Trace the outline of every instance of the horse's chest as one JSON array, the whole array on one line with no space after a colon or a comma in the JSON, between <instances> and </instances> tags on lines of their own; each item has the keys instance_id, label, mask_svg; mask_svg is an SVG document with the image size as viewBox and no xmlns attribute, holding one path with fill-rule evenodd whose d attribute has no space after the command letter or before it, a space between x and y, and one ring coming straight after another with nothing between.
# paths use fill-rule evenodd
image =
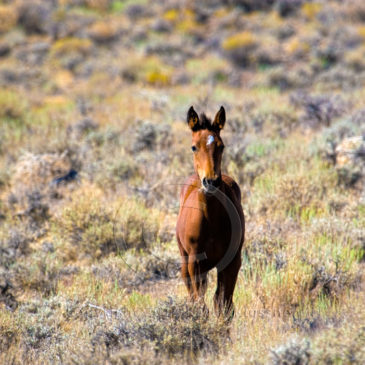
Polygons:
<instances>
[{"instance_id":1,"label":"horse's chest","mask_svg":"<svg viewBox=\"0 0 365 365\"><path fill-rule=\"evenodd\" d=\"M230 221L228 215L223 214L207 215L206 216L202 211L201 214L197 214L190 217L185 227L185 231L187 234L187 238L190 242L194 242L206 245L207 244L211 245L217 242L222 242L229 240L231 235L231 226Z\"/></svg>"},{"instance_id":2,"label":"horse's chest","mask_svg":"<svg viewBox=\"0 0 365 365\"><path fill-rule=\"evenodd\" d=\"M197 192L193 192L187 196L182 205L178 224L181 240L190 245L197 246L222 246L223 243L229 241L231 236L231 224L227 208L220 201L216 200L208 202L201 198Z\"/></svg>"},{"instance_id":3,"label":"horse's chest","mask_svg":"<svg viewBox=\"0 0 365 365\"><path fill-rule=\"evenodd\" d=\"M204 235L207 236L210 241L217 241L226 240L230 238L231 234L231 226L229 218L226 214L222 214L214 217L207 217L204 221L203 225Z\"/></svg>"}]
</instances>

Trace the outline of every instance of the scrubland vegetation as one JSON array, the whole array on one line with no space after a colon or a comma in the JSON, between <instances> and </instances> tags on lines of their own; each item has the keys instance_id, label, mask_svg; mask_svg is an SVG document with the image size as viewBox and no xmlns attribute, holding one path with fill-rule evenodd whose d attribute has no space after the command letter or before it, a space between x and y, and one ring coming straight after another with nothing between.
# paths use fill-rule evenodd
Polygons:
<instances>
[{"instance_id":1,"label":"scrubland vegetation","mask_svg":"<svg viewBox=\"0 0 365 365\"><path fill-rule=\"evenodd\" d=\"M179 1L67 0L39 1L1 0L0 11L0 364L117 364L157 363L246 364L365 364L365 4L360 0L333 1L275 0ZM226 146L222 170L235 178L241 187L246 223L246 238L242 265L234 297L236 312L229 329L214 316L212 303L216 273L210 273L207 300L210 316L186 300L186 291L179 276L180 261L174 234L180 186L193 170L189 132L184 118L190 105L211 116L223 104L227 112L227 123L222 135Z\"/></svg>"}]
</instances>

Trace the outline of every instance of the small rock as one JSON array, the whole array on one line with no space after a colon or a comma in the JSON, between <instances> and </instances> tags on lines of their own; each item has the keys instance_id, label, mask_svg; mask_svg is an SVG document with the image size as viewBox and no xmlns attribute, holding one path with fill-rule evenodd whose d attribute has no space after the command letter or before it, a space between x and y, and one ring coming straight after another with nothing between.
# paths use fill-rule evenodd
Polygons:
<instances>
[{"instance_id":1,"label":"small rock","mask_svg":"<svg viewBox=\"0 0 365 365\"><path fill-rule=\"evenodd\" d=\"M157 32L164 33L170 32L172 29L172 28L171 24L167 21L162 19L159 19L155 21L152 26L152 30Z\"/></svg>"},{"instance_id":2,"label":"small rock","mask_svg":"<svg viewBox=\"0 0 365 365\"><path fill-rule=\"evenodd\" d=\"M68 173L60 177L53 180L52 183L54 185L59 185L62 183L67 183L73 181L77 178L78 173L75 169L71 169Z\"/></svg>"},{"instance_id":3,"label":"small rock","mask_svg":"<svg viewBox=\"0 0 365 365\"><path fill-rule=\"evenodd\" d=\"M0 43L0 57L4 57L8 55L9 54L11 49L9 45L10 44L4 43Z\"/></svg>"},{"instance_id":4,"label":"small rock","mask_svg":"<svg viewBox=\"0 0 365 365\"><path fill-rule=\"evenodd\" d=\"M88 32L89 36L94 42L102 44L105 43L109 43L117 39L120 33L118 27L108 22L98 22L96 23L95 23L90 27Z\"/></svg>"},{"instance_id":5,"label":"small rock","mask_svg":"<svg viewBox=\"0 0 365 365\"><path fill-rule=\"evenodd\" d=\"M46 241L45 242L44 241L42 245L42 249L44 252L53 253L55 251L53 243Z\"/></svg>"},{"instance_id":6,"label":"small rock","mask_svg":"<svg viewBox=\"0 0 365 365\"><path fill-rule=\"evenodd\" d=\"M344 139L336 148L336 164L338 167L342 167L346 165L355 164L359 159L365 162L365 138L362 136L356 136Z\"/></svg>"},{"instance_id":7,"label":"small rock","mask_svg":"<svg viewBox=\"0 0 365 365\"><path fill-rule=\"evenodd\" d=\"M25 2L19 7L19 13L18 24L25 28L26 32L31 34L34 33L42 34L46 33L47 25L50 13L50 8L44 4L36 1L31 1Z\"/></svg>"},{"instance_id":8,"label":"small rock","mask_svg":"<svg viewBox=\"0 0 365 365\"><path fill-rule=\"evenodd\" d=\"M48 42L38 42L31 44L20 47L17 47L17 50L15 52L15 57L19 60L28 64L29 65L38 65L42 63L48 51L49 51L50 45Z\"/></svg>"},{"instance_id":9,"label":"small rock","mask_svg":"<svg viewBox=\"0 0 365 365\"><path fill-rule=\"evenodd\" d=\"M98 125L92 118L86 117L82 119L81 120L70 127L69 130L75 133L77 137L80 137L81 135L90 131L96 130L98 127Z\"/></svg>"},{"instance_id":10,"label":"small rock","mask_svg":"<svg viewBox=\"0 0 365 365\"><path fill-rule=\"evenodd\" d=\"M139 18L143 17L147 15L147 7L137 4L131 4L126 8L125 13L127 15L132 19L135 20Z\"/></svg>"},{"instance_id":11,"label":"small rock","mask_svg":"<svg viewBox=\"0 0 365 365\"><path fill-rule=\"evenodd\" d=\"M295 14L297 11L301 6L303 2L303 0L280 0L276 2L276 6L277 10L281 17L286 17Z\"/></svg>"}]
</instances>

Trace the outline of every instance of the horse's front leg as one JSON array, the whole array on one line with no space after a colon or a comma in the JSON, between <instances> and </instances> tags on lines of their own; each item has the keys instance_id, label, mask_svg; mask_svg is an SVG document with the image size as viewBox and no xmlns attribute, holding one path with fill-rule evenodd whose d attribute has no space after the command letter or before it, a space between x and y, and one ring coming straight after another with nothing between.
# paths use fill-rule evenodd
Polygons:
<instances>
[{"instance_id":1,"label":"horse's front leg","mask_svg":"<svg viewBox=\"0 0 365 365\"><path fill-rule=\"evenodd\" d=\"M181 257L181 275L186 287L187 288L190 299L193 299L194 294L192 282L189 272L188 267L189 258L188 254L184 249L178 236L177 237L178 245Z\"/></svg>"},{"instance_id":2,"label":"horse's front leg","mask_svg":"<svg viewBox=\"0 0 365 365\"><path fill-rule=\"evenodd\" d=\"M241 266L241 258L239 253L233 260L225 269L218 273L218 278L217 289L214 298L214 302L215 310L218 316L223 315L227 321L232 321L234 314L233 295L237 279L238 274Z\"/></svg>"},{"instance_id":3,"label":"horse's front leg","mask_svg":"<svg viewBox=\"0 0 365 365\"><path fill-rule=\"evenodd\" d=\"M204 297L206 292L207 286L207 271L201 263L193 256L189 256L188 269L192 285L192 290L193 294L192 298L194 301L198 301L202 303L205 308Z\"/></svg>"},{"instance_id":4,"label":"horse's front leg","mask_svg":"<svg viewBox=\"0 0 365 365\"><path fill-rule=\"evenodd\" d=\"M188 292L190 299L194 299L194 293L192 281L189 273L188 266L188 256L182 256L181 259L182 257L181 275L184 282L188 291Z\"/></svg>"}]
</instances>

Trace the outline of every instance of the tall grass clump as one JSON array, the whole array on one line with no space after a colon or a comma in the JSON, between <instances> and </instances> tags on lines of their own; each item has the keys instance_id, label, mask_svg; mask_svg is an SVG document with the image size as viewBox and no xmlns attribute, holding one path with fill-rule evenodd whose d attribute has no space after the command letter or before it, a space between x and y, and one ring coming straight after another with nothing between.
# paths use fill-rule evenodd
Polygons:
<instances>
[{"instance_id":1,"label":"tall grass clump","mask_svg":"<svg viewBox=\"0 0 365 365\"><path fill-rule=\"evenodd\" d=\"M143 203L134 198L125 198L114 200L105 199L100 189L88 187L77 192L75 192L69 204L65 206L53 222L57 236L73 251L75 251L77 256L87 255L96 258L114 252L122 251L132 248L142 249L152 244L158 240L159 220L159 213L151 209L146 208Z\"/></svg>"}]
</instances>

